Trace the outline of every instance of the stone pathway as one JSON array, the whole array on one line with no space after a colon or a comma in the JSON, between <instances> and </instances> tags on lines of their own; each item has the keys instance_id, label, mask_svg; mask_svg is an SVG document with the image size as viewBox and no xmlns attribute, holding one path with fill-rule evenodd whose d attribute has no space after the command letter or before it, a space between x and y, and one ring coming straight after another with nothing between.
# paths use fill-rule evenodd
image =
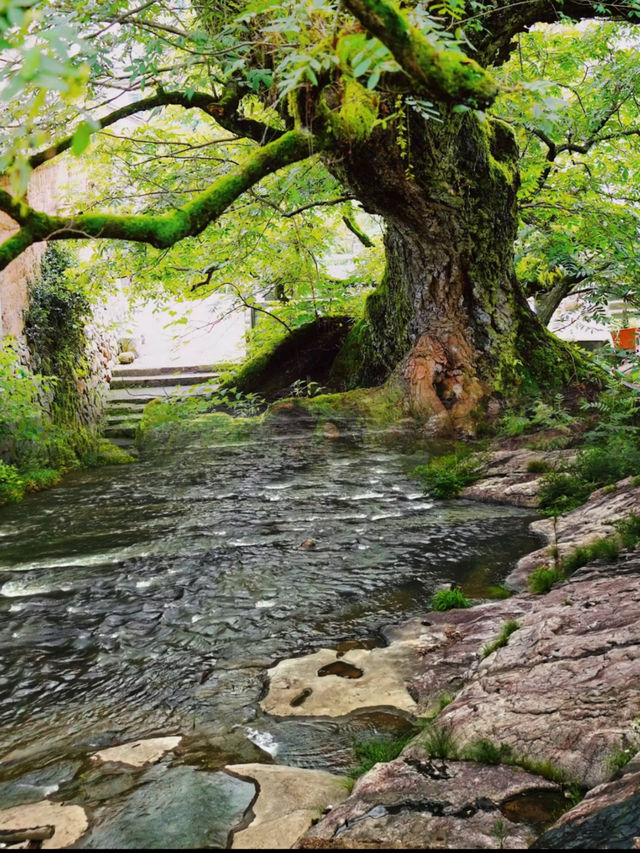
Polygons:
<instances>
[{"instance_id":1,"label":"stone pathway","mask_svg":"<svg viewBox=\"0 0 640 853\"><path fill-rule=\"evenodd\" d=\"M114 369L106 406L106 425L103 435L115 444L129 450L133 445L137 427L141 419L144 406L153 399L170 397L178 395L204 395L216 389L218 375L213 366L206 366L139 368L132 364Z\"/></svg>"}]
</instances>

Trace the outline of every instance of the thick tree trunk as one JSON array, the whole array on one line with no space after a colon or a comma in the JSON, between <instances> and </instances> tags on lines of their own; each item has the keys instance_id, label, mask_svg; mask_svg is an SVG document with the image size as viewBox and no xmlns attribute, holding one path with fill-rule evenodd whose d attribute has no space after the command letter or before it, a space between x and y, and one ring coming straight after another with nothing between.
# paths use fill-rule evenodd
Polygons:
<instances>
[{"instance_id":1,"label":"thick tree trunk","mask_svg":"<svg viewBox=\"0 0 640 853\"><path fill-rule=\"evenodd\" d=\"M529 309L514 275L513 248L517 225L516 197L518 185L517 150L510 128L497 121L482 121L474 114L453 115L443 123L425 119L409 107L400 126L375 132L365 145L345 155L337 171L368 211L384 216L387 226L385 242L387 265L383 281L366 305L366 319L353 330L334 367L334 377L344 385L378 384L392 375L403 383L407 411L426 420L433 431L471 432L490 399L518 381L542 339L552 350L555 346Z\"/></svg>"}]
</instances>

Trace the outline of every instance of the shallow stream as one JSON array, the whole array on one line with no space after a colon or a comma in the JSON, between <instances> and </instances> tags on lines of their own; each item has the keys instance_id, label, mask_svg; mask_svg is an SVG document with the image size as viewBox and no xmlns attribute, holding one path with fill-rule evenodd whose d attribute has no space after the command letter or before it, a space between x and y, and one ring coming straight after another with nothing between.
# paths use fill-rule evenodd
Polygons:
<instances>
[{"instance_id":1,"label":"shallow stream","mask_svg":"<svg viewBox=\"0 0 640 853\"><path fill-rule=\"evenodd\" d=\"M426 456L336 442L315 444L306 436L284 436L242 446L190 447L129 466L74 473L60 487L0 510L0 805L20 799L16 789L34 788L33 800L51 787L83 801L109 803L128 814L141 791L167 783L167 774L184 774L186 766L159 766L125 784L119 779L99 798L84 773L80 790L77 772L90 753L101 747L158 734L189 734L198 746L190 763L217 769L205 746L216 742L226 761L256 760L245 746L255 742L282 763L338 769L352 762L350 747L354 732L397 724L373 713L345 721L274 721L261 714L257 705L265 686L265 669L281 659L357 638L382 642L381 628L424 611L437 583L458 580L472 595L501 580L517 558L538 545L528 530L531 512L462 501L436 502L426 497L407 473ZM132 832L93 838L93 846L146 846ZM221 845L224 832L194 839L187 828L171 842L180 846ZM220 810L231 809L223 795ZM217 772L206 782L216 787ZM171 791L181 790L177 775Z\"/></svg>"}]
</instances>

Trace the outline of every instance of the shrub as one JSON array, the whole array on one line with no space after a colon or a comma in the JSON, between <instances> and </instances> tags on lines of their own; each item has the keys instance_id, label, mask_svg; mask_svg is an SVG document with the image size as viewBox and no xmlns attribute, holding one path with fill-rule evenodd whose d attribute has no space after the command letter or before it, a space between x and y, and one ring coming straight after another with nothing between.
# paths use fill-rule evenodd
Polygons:
<instances>
[{"instance_id":1,"label":"shrub","mask_svg":"<svg viewBox=\"0 0 640 853\"><path fill-rule=\"evenodd\" d=\"M133 456L107 439L100 438L94 450L88 454L83 461L88 467L97 467L109 465L127 464L135 461Z\"/></svg>"},{"instance_id":2,"label":"shrub","mask_svg":"<svg viewBox=\"0 0 640 853\"><path fill-rule=\"evenodd\" d=\"M614 527L617 531L622 547L629 549L634 548L640 541L640 516L636 514L632 514L625 518L614 523Z\"/></svg>"},{"instance_id":3,"label":"shrub","mask_svg":"<svg viewBox=\"0 0 640 853\"><path fill-rule=\"evenodd\" d=\"M468 608L471 606L471 601L457 588L455 589L448 589L438 590L433 596L430 603L430 609L437 611L447 611L451 609Z\"/></svg>"},{"instance_id":4,"label":"shrub","mask_svg":"<svg viewBox=\"0 0 640 853\"><path fill-rule=\"evenodd\" d=\"M545 473L549 471L549 464L542 459L532 459L527 463L526 468L527 473Z\"/></svg>"},{"instance_id":5,"label":"shrub","mask_svg":"<svg viewBox=\"0 0 640 853\"><path fill-rule=\"evenodd\" d=\"M23 497L25 490L25 485L20 476L17 469L12 465L4 463L0 460L0 505L19 501Z\"/></svg>"},{"instance_id":6,"label":"shrub","mask_svg":"<svg viewBox=\"0 0 640 853\"><path fill-rule=\"evenodd\" d=\"M495 600L501 600L510 598L512 594L510 590L500 585L490 585L483 590L484 595L483 597Z\"/></svg>"},{"instance_id":7,"label":"shrub","mask_svg":"<svg viewBox=\"0 0 640 853\"><path fill-rule=\"evenodd\" d=\"M462 489L479 479L481 470L481 461L476 457L470 455L469 451L464 451L435 458L425 465L419 465L413 470L412 475L420 479L426 490L436 498L445 499L457 496Z\"/></svg>"},{"instance_id":8,"label":"shrub","mask_svg":"<svg viewBox=\"0 0 640 853\"><path fill-rule=\"evenodd\" d=\"M530 573L527 579L529 591L535 594L544 594L549 591L553 584L564 579L564 572L556 568L541 566Z\"/></svg>"},{"instance_id":9,"label":"shrub","mask_svg":"<svg viewBox=\"0 0 640 853\"><path fill-rule=\"evenodd\" d=\"M557 515L571 511L584 503L594 489L594 484L584 482L581 478L574 474L566 472L551 472L544 477L539 493L539 505L544 514L551 515Z\"/></svg>"},{"instance_id":10,"label":"shrub","mask_svg":"<svg viewBox=\"0 0 640 853\"><path fill-rule=\"evenodd\" d=\"M509 620L503 623L500 633L496 639L483 647L481 654L482 660L498 649L506 645L510 636L520 627L518 622L515 620Z\"/></svg>"}]
</instances>

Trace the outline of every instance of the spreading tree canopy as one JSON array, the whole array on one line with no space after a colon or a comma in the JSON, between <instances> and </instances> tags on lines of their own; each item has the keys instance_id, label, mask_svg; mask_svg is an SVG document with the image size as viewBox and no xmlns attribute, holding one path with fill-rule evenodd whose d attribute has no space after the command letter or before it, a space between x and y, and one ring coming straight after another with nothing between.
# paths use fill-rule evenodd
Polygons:
<instances>
[{"instance_id":1,"label":"spreading tree canopy","mask_svg":"<svg viewBox=\"0 0 640 853\"><path fill-rule=\"evenodd\" d=\"M633 252L627 227L617 225L589 244L589 211L573 204L583 169L591 192L610 198L613 221L624 174L611 181L585 159L606 147L630 145L635 134L635 81L630 26L602 40L590 63L580 62L580 49L563 63L534 56L537 24L597 19L631 24L640 19L640 2L449 0L400 6L391 0L266 0L111 2L4 0L1 6L3 124L9 129L0 167L11 178L9 189L0 191L0 209L17 222L17 233L0 246L0 270L36 240L108 238L167 249L204 234L273 179L319 161L340 186L323 184L324 202L354 199L385 222L386 271L332 368L335 385L377 384L391 376L402 387L407 411L424 418L433 429L470 430L492 399L522 386L548 388L570 378L576 363L531 314L516 276L513 248L518 237L521 280L538 295L587 280L602 281ZM99 210L78 198L71 212L52 215L33 209L23 200L29 170L69 150L81 155L97 134L133 136L128 118L162 111L174 123L176 109L192 118L183 123L185 138L166 140L179 158L181 140L189 150L189 169L201 144L197 177L128 207L121 195ZM554 62L561 67L556 91L544 90L541 82ZM553 204L569 206L571 225L562 234ZM521 161L526 166L522 200L524 228L517 237ZM571 104L559 119L553 115L556 100ZM226 137L235 155L221 156ZM566 196L549 202L552 189ZM136 168L143 170L144 156L136 156ZM578 28L575 39L592 38ZM189 143L189 121L197 141ZM605 54L614 46L615 61Z\"/></svg>"}]
</instances>

